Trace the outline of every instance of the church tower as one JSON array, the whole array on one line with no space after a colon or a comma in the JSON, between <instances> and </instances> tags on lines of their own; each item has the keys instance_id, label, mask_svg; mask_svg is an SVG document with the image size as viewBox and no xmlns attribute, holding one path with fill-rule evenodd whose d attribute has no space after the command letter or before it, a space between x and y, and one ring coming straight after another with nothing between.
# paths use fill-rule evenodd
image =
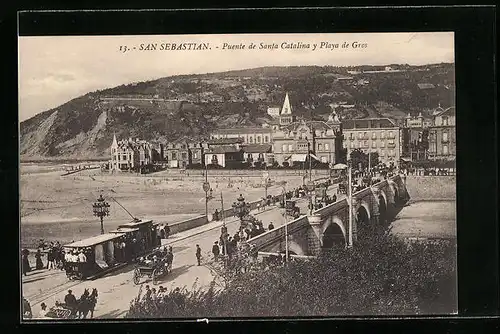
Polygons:
<instances>
[{"instance_id":1,"label":"church tower","mask_svg":"<svg viewBox=\"0 0 500 334\"><path fill-rule=\"evenodd\" d=\"M286 94L279 118L280 125L285 126L293 122L292 110L291 107L288 93L286 93Z\"/></svg>"}]
</instances>

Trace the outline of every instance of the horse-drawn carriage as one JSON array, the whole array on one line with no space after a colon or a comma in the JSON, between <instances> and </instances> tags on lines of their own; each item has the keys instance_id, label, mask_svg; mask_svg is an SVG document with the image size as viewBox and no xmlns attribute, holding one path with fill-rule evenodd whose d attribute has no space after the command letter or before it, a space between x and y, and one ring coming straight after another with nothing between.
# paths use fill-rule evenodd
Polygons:
<instances>
[{"instance_id":1,"label":"horse-drawn carriage","mask_svg":"<svg viewBox=\"0 0 500 334\"><path fill-rule=\"evenodd\" d=\"M337 190L337 194L347 194L348 187L347 186L347 182L341 182L341 184L340 182Z\"/></svg>"},{"instance_id":2,"label":"horse-drawn carriage","mask_svg":"<svg viewBox=\"0 0 500 334\"><path fill-rule=\"evenodd\" d=\"M158 278L162 277L171 272L171 268L172 262L169 258L169 254L162 250L158 250L148 255L140 258L134 270L133 276L133 280L134 284L139 285L140 281L143 276L148 276L156 286Z\"/></svg>"},{"instance_id":3,"label":"horse-drawn carriage","mask_svg":"<svg viewBox=\"0 0 500 334\"><path fill-rule=\"evenodd\" d=\"M88 289L85 289L83 295L77 300L75 305L69 305L56 301L54 306L49 309L45 316L46 318L61 319L85 319L89 313L92 319L94 311L97 301L98 295L97 289L93 288L92 293L89 293Z\"/></svg>"}]
</instances>

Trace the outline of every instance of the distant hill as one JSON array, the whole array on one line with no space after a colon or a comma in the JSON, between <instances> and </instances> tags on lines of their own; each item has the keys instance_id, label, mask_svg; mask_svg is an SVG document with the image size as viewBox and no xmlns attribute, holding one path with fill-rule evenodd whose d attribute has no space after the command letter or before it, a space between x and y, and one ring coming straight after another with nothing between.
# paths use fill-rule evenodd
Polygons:
<instances>
[{"instance_id":1,"label":"distant hill","mask_svg":"<svg viewBox=\"0 0 500 334\"><path fill-rule=\"evenodd\" d=\"M454 104L454 64L437 64L422 66L390 64L391 68L401 72L387 73L362 73L366 71L384 70L385 66L335 67L331 66L269 67L206 74L173 76L144 82L129 84L90 93L74 99L56 108L42 112L20 124L20 147L21 159L46 158L95 158L107 156L114 132L118 138L138 137L153 141L169 141L184 136L202 139L207 137L215 129L223 127L246 126L258 126L269 118L266 113L267 106L281 106L286 91L288 91L295 115L324 120L339 102L355 106L349 109L337 107L337 111L345 118L358 118L375 116L400 118L409 113L428 112L440 103L444 107ZM422 83L429 84L423 86L434 88L422 89L417 86ZM352 75L348 71L362 72Z\"/></svg>"}]
</instances>

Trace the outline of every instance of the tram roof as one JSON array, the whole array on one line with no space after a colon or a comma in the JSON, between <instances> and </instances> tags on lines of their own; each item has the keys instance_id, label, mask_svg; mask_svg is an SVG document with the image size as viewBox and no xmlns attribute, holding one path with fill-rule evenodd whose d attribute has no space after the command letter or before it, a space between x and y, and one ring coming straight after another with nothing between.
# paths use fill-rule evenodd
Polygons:
<instances>
[{"instance_id":1,"label":"tram roof","mask_svg":"<svg viewBox=\"0 0 500 334\"><path fill-rule=\"evenodd\" d=\"M147 224L151 224L152 222L152 220L140 220L136 221L120 225L119 224L119 228L137 228Z\"/></svg>"},{"instance_id":2,"label":"tram roof","mask_svg":"<svg viewBox=\"0 0 500 334\"><path fill-rule=\"evenodd\" d=\"M139 230L139 228L122 227L120 227L117 229L109 232L112 233L125 233L134 232Z\"/></svg>"},{"instance_id":3,"label":"tram roof","mask_svg":"<svg viewBox=\"0 0 500 334\"><path fill-rule=\"evenodd\" d=\"M114 233L107 233L105 234L104 234L89 238L81 240L65 245L63 246L65 247L74 248L87 247L97 245L108 241L113 240L122 236L122 234Z\"/></svg>"}]
</instances>

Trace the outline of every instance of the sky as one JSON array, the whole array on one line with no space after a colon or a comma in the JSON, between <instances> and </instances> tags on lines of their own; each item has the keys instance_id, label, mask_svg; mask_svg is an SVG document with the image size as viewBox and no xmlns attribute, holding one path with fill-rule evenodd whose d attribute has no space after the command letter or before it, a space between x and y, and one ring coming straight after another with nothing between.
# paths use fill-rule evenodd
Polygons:
<instances>
[{"instance_id":1,"label":"sky","mask_svg":"<svg viewBox=\"0 0 500 334\"><path fill-rule=\"evenodd\" d=\"M294 34L210 35L145 35L123 36L61 36L19 37L19 120L23 121L41 112L58 106L72 99L92 91L174 75L205 73L270 66L285 66L326 65L337 66L403 64L418 65L445 62L454 62L454 36L452 32L436 32L432 33L370 33L348 34ZM210 49L199 51L181 51L159 50L161 43L208 43ZM311 45L309 49L281 49L281 43L299 43ZM158 43L158 50L139 51L141 44ZM234 45L245 44L245 49L223 49L224 43ZM338 49L320 48L322 42L339 45ZM259 49L260 43L277 45L278 49ZM366 48L353 48L353 42L366 44ZM120 46L137 49L125 52L120 51ZM250 43L255 43L256 49L247 49ZM344 42L350 45L346 48L340 47Z\"/></svg>"}]
</instances>

